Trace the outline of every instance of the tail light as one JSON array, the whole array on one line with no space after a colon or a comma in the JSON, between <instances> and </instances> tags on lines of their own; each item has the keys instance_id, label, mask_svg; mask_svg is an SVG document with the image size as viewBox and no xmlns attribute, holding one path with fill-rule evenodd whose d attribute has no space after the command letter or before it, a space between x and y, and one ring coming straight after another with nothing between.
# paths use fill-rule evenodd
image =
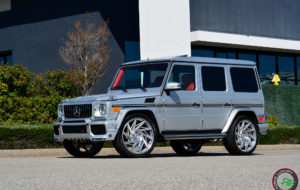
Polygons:
<instances>
[{"instance_id":1,"label":"tail light","mask_svg":"<svg viewBox=\"0 0 300 190\"><path fill-rule=\"evenodd\" d=\"M260 114L262 115L257 115L258 119L259 124L260 123L264 123L268 122L268 114Z\"/></svg>"}]
</instances>

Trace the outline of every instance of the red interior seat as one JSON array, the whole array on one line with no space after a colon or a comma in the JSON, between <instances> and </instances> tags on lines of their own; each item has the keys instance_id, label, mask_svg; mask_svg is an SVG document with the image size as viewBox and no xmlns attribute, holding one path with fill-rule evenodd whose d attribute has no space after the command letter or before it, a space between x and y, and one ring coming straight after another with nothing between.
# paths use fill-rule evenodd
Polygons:
<instances>
[{"instance_id":1,"label":"red interior seat","mask_svg":"<svg viewBox=\"0 0 300 190\"><path fill-rule=\"evenodd\" d=\"M190 91L195 89L195 85L194 80L192 74L184 74L182 77L182 84L183 82L182 87L182 89L188 90Z\"/></svg>"}]
</instances>

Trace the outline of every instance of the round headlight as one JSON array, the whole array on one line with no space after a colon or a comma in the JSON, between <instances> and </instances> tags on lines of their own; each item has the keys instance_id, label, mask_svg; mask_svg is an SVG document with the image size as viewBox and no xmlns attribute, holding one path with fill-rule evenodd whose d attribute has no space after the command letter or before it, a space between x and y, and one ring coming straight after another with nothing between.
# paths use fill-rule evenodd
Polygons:
<instances>
[{"instance_id":1,"label":"round headlight","mask_svg":"<svg viewBox=\"0 0 300 190\"><path fill-rule=\"evenodd\" d=\"M101 115L106 115L107 111L107 108L105 104L100 104L99 109Z\"/></svg>"},{"instance_id":2,"label":"round headlight","mask_svg":"<svg viewBox=\"0 0 300 190\"><path fill-rule=\"evenodd\" d=\"M107 108L106 104L96 104L95 107L94 112L94 116L97 117L105 116L107 113Z\"/></svg>"},{"instance_id":3,"label":"round headlight","mask_svg":"<svg viewBox=\"0 0 300 190\"><path fill-rule=\"evenodd\" d=\"M60 118L64 116L64 107L61 105L59 105L58 108L58 117L60 117Z\"/></svg>"}]
</instances>

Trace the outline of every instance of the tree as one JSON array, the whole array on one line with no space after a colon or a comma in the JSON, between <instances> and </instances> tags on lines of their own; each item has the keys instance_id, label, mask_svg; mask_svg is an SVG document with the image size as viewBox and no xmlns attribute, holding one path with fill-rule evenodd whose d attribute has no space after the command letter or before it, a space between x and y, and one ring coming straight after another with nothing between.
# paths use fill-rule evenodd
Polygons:
<instances>
[{"instance_id":1,"label":"tree","mask_svg":"<svg viewBox=\"0 0 300 190\"><path fill-rule=\"evenodd\" d=\"M96 83L105 73L110 60L110 56L111 50L108 46L108 42L109 32L107 26L107 22L101 20L93 21L89 14L87 13L84 20L85 21L79 20L74 23L74 31L69 31L67 35L68 39L63 41L63 45L59 50L59 54L64 62L71 65L76 70L76 74L78 77L77 83L81 86L82 90L82 95L89 95Z\"/></svg>"}]
</instances>

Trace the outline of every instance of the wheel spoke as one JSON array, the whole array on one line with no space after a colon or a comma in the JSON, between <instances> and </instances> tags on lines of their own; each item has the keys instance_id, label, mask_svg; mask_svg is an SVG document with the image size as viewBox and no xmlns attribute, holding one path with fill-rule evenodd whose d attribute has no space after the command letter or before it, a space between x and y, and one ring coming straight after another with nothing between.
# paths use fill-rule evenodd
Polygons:
<instances>
[{"instance_id":1,"label":"wheel spoke","mask_svg":"<svg viewBox=\"0 0 300 190\"><path fill-rule=\"evenodd\" d=\"M145 124L145 121L143 121L137 125L135 129L136 130L137 130Z\"/></svg>"},{"instance_id":2,"label":"wheel spoke","mask_svg":"<svg viewBox=\"0 0 300 190\"><path fill-rule=\"evenodd\" d=\"M139 143L134 143L130 150L133 151L137 148L138 144Z\"/></svg>"}]
</instances>

